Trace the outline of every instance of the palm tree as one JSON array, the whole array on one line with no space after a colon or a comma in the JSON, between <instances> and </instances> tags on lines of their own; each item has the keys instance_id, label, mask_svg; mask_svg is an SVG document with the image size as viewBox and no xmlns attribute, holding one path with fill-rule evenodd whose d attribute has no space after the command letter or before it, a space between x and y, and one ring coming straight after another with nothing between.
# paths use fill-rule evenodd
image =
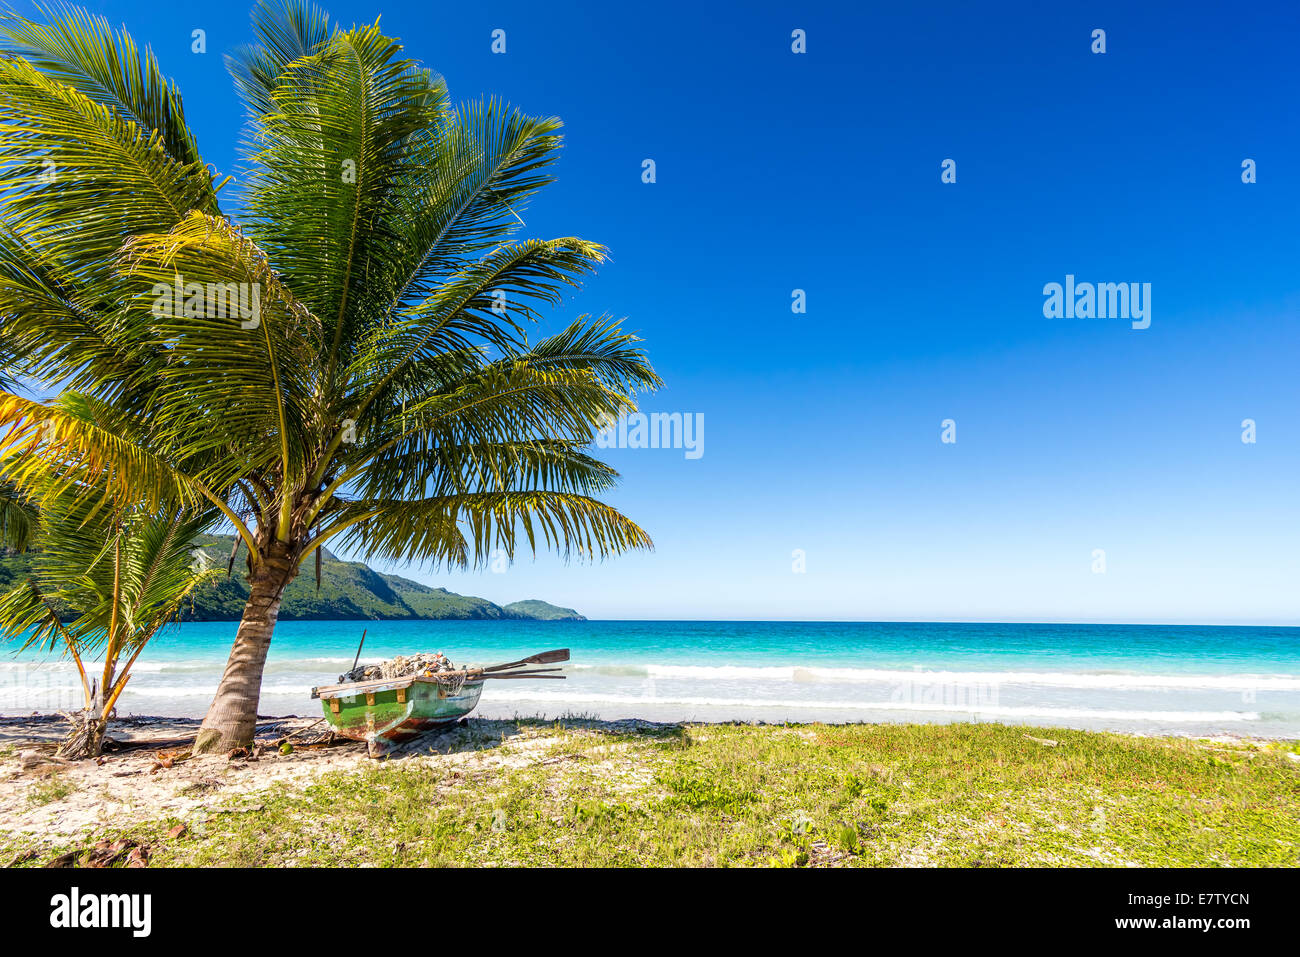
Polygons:
<instances>
[{"instance_id":1,"label":"palm tree","mask_svg":"<svg viewBox=\"0 0 1300 957\"><path fill-rule=\"evenodd\" d=\"M524 326L604 261L604 248L577 238L513 241L529 197L545 184L560 145L558 119L529 117L491 101L453 108L442 79L401 56L401 47L373 26L339 29L314 7L292 0L255 9L256 43L227 59L249 114L236 212L221 211L218 178L201 160L177 91L127 35L82 12L59 15L46 26L19 19L0 27L0 309L23 367L93 415L69 416L65 408L0 394L0 423L9 426L4 473L21 483L54 461L83 467L106 494L153 508L165 501L212 505L245 547L251 593L217 694L195 745L198 751L224 750L251 742L262 673L283 590L324 542L335 541L361 557L463 566L485 563L496 548L512 559L518 542L588 559L651 545L644 530L597 497L615 484L616 472L587 453L598 429L660 383L634 338L608 317L581 317L556 334L531 342ZM131 441L91 423L104 406L145 425Z\"/></svg>"},{"instance_id":2,"label":"palm tree","mask_svg":"<svg viewBox=\"0 0 1300 957\"><path fill-rule=\"evenodd\" d=\"M84 695L84 709L70 717L74 725L59 750L63 757L99 756L113 708L131 676L131 669L144 647L167 623L176 619L184 602L205 579L219 572L195 564L192 541L212 514L193 513L173 504L152 511L138 506L103 507L101 495L85 495L78 485L86 476L46 474L33 483L45 503L38 521L41 548L32 559L32 575L0 597L0 633L21 641L23 648L38 647L65 653L76 665ZM87 656L102 652L105 664L97 677L88 674Z\"/></svg>"}]
</instances>

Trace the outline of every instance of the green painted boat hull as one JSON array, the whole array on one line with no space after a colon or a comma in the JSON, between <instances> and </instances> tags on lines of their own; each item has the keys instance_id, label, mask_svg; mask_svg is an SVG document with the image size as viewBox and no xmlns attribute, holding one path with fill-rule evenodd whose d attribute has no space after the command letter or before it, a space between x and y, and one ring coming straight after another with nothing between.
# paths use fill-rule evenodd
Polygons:
<instances>
[{"instance_id":1,"label":"green painted boat hull","mask_svg":"<svg viewBox=\"0 0 1300 957\"><path fill-rule=\"evenodd\" d=\"M449 725L469 713L477 705L484 681L466 681L458 688L445 682L409 680L393 682L397 686L349 695L335 695L321 698L324 717L340 736L367 742L371 756L377 756L424 733Z\"/></svg>"}]
</instances>

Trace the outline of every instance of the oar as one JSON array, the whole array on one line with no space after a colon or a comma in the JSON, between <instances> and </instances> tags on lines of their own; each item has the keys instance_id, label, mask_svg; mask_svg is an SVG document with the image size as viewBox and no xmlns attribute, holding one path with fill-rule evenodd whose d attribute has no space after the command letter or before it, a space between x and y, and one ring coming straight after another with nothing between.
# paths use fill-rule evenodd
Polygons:
<instances>
[{"instance_id":1,"label":"oar","mask_svg":"<svg viewBox=\"0 0 1300 957\"><path fill-rule=\"evenodd\" d=\"M475 672L466 672L471 679L476 676L484 678L499 677L531 676L549 672L556 672L564 670L558 667L556 668L547 668L516 670L476 675Z\"/></svg>"},{"instance_id":2,"label":"oar","mask_svg":"<svg viewBox=\"0 0 1300 957\"><path fill-rule=\"evenodd\" d=\"M352 670L355 670L359 662L359 658L364 642L366 635L366 629L363 629L363 633L359 644L356 656L354 660L354 665Z\"/></svg>"},{"instance_id":3,"label":"oar","mask_svg":"<svg viewBox=\"0 0 1300 957\"><path fill-rule=\"evenodd\" d=\"M562 680L567 679L567 675L544 674L532 673L509 673L507 674L487 674L480 676L482 680L491 679L558 679Z\"/></svg>"},{"instance_id":4,"label":"oar","mask_svg":"<svg viewBox=\"0 0 1300 957\"><path fill-rule=\"evenodd\" d=\"M505 670L527 665L546 664L568 661L570 657L569 648L553 650L537 654L518 661L486 667L480 670L485 673Z\"/></svg>"}]
</instances>

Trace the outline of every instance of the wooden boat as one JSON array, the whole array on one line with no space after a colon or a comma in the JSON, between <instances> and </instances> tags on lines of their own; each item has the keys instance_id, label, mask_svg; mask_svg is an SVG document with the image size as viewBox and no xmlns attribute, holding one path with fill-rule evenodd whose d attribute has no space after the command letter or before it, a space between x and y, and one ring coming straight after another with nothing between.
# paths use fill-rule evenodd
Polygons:
<instances>
[{"instance_id":1,"label":"wooden boat","mask_svg":"<svg viewBox=\"0 0 1300 957\"><path fill-rule=\"evenodd\" d=\"M526 665L568 660L568 649L560 649L503 665L386 679L382 678L312 688L311 697L321 699L324 716L337 734L347 738L367 742L370 756L378 757L395 747L427 732L447 727L469 713L477 705L485 680L507 678L562 678L566 676L546 674L560 668L521 670Z\"/></svg>"}]
</instances>

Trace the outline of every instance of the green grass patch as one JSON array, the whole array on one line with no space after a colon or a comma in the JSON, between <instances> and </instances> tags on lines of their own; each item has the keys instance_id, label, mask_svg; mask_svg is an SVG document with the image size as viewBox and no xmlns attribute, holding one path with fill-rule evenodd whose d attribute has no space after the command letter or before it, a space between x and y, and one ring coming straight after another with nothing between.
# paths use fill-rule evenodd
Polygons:
<instances>
[{"instance_id":1,"label":"green grass patch","mask_svg":"<svg viewBox=\"0 0 1300 957\"><path fill-rule=\"evenodd\" d=\"M528 728L544 745L518 767L489 762L498 749L489 746L451 762L442 757L378 762L359 771L329 774L302 790L273 789L195 822L180 839L164 839L171 818L132 828L129 835L150 842L154 865L314 866L564 865L570 866L1293 866L1300 862L1300 765L1286 755L1291 745L1261 747L983 724L937 725L783 726L712 725L613 733L578 723ZM503 755L514 755L521 739L513 738Z\"/></svg>"},{"instance_id":2,"label":"green grass patch","mask_svg":"<svg viewBox=\"0 0 1300 957\"><path fill-rule=\"evenodd\" d=\"M76 786L55 773L32 785L27 796L30 803L34 805L46 805L63 799L77 790Z\"/></svg>"}]
</instances>

